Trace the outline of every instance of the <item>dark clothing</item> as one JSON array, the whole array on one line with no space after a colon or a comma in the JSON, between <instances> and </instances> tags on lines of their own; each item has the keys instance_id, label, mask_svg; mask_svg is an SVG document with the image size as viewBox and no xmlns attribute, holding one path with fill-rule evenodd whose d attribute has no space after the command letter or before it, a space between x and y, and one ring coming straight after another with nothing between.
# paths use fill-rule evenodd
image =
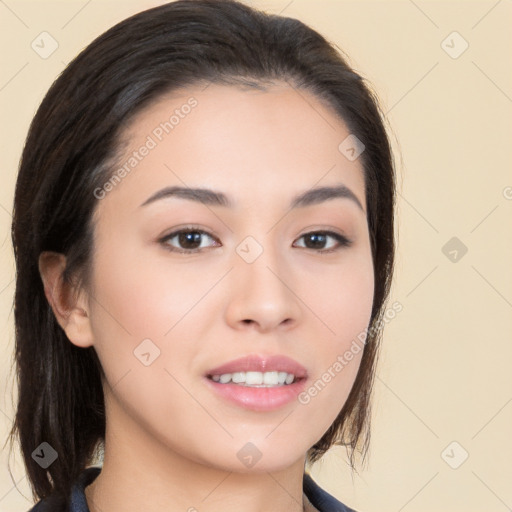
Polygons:
<instances>
[{"instance_id":1,"label":"dark clothing","mask_svg":"<svg viewBox=\"0 0 512 512\"><path fill-rule=\"evenodd\" d=\"M101 472L101 468L97 467L91 467L84 470L72 487L69 506L67 506L64 499L53 496L48 497L40 501L32 508L27 512L90 512L88 507L84 490ZM357 512L352 509L344 505L317 485L308 473L304 473L303 482L303 490L310 502L321 512Z\"/></svg>"}]
</instances>

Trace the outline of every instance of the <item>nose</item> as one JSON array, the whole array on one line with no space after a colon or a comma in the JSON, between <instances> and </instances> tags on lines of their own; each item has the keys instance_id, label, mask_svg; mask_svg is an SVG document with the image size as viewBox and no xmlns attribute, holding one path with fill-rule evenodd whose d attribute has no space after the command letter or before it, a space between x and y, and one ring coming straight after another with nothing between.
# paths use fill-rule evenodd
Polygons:
<instances>
[{"instance_id":1,"label":"nose","mask_svg":"<svg viewBox=\"0 0 512 512\"><path fill-rule=\"evenodd\" d=\"M250 264L236 253L234 267L231 273L231 284L229 288L228 305L226 311L226 320L231 327L238 330L256 329L261 332L266 332L278 329L291 329L300 321L302 313L301 300L293 289L297 287L297 278L276 251L266 246L260 256Z\"/></svg>"}]
</instances>

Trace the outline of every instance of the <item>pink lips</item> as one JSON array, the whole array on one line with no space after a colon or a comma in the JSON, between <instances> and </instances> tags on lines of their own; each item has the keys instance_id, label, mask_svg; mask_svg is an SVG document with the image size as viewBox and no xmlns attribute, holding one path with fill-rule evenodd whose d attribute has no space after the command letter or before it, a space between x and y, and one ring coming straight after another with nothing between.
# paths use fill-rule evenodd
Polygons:
<instances>
[{"instance_id":1,"label":"pink lips","mask_svg":"<svg viewBox=\"0 0 512 512\"><path fill-rule=\"evenodd\" d=\"M229 362L208 371L205 375L205 384L220 398L245 409L260 412L264 412L276 410L294 401L304 389L307 378L307 372L305 368L294 360L284 356L266 356L250 355ZM212 380L210 376L239 372L246 372L248 371L266 372L279 371L294 374L296 379L292 384L273 387L251 387L233 383L223 384Z\"/></svg>"},{"instance_id":2,"label":"pink lips","mask_svg":"<svg viewBox=\"0 0 512 512\"><path fill-rule=\"evenodd\" d=\"M206 376L220 375L228 373L254 371L261 372L279 371L293 374L298 378L302 378L306 376L307 372L304 367L292 359L283 355L267 356L250 355L229 362L213 369L207 372Z\"/></svg>"}]
</instances>

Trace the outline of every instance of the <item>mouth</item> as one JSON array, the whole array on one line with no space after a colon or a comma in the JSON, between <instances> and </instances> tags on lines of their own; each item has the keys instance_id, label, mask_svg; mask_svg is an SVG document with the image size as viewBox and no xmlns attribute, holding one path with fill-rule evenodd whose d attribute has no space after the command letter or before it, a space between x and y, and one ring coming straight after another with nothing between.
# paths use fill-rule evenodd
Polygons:
<instances>
[{"instance_id":1,"label":"mouth","mask_svg":"<svg viewBox=\"0 0 512 512\"><path fill-rule=\"evenodd\" d=\"M215 382L222 384L230 384L228 383L249 387L278 387L290 385L303 379L302 377L298 377L292 373L290 373L283 371L271 371L265 372L250 371L246 372L239 372L218 374L208 375L207 377Z\"/></svg>"},{"instance_id":2,"label":"mouth","mask_svg":"<svg viewBox=\"0 0 512 512\"><path fill-rule=\"evenodd\" d=\"M306 368L296 361L284 355L262 356L256 354L252 354L247 356L231 361L208 371L205 376L214 381L222 384L226 384L230 383L247 386L271 387L289 385L305 378L307 374Z\"/></svg>"},{"instance_id":3,"label":"mouth","mask_svg":"<svg viewBox=\"0 0 512 512\"><path fill-rule=\"evenodd\" d=\"M205 374L206 382L216 395L241 407L255 411L269 411L277 409L293 401L304 388L307 377L307 372L305 368L293 359L281 355L269 356L251 355L232 361L210 370Z\"/></svg>"}]
</instances>

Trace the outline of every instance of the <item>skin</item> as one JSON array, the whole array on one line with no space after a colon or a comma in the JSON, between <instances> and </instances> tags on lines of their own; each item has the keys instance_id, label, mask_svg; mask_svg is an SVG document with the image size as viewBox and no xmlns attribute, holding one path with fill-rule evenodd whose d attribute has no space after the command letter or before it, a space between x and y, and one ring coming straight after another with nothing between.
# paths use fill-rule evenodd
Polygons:
<instances>
[{"instance_id":1,"label":"skin","mask_svg":"<svg viewBox=\"0 0 512 512\"><path fill-rule=\"evenodd\" d=\"M98 479L85 490L91 512L114 511L214 510L255 512L260 511L303 510L302 478L307 450L321 438L343 407L358 371L362 350L306 405L294 401L274 412L257 412L243 409L214 395L202 381L205 371L247 354L285 354L307 368L310 386L349 348L352 341L369 325L373 296L374 278L367 222L363 171L360 159L349 161L337 147L350 134L344 122L312 95L278 82L265 92L211 84L205 89L192 87L163 97L136 117L126 132L126 157L139 148L156 127L193 95L199 104L100 202L95 213L95 238L91 283L75 297L59 280L65 257L45 252L39 262L48 298L71 343L81 347L94 346L106 374L104 385L107 421L104 467ZM208 205L172 197L140 207L154 192L171 185L210 188L225 193L236 203L234 209ZM351 189L363 207L344 197L289 211L290 198L313 187L342 185ZM191 224L209 233L201 239L202 252L183 254L169 251L169 246L184 250L177 237L162 243L162 237ZM352 245L322 255L321 250L339 246L330 236L320 248L307 248L305 234L322 230L336 231L352 240ZM147 367L132 352L147 337L160 348L160 356ZM250 265L235 250L246 236L252 236L264 250ZM251 469L244 466L236 454L247 442L255 444L263 456Z\"/></svg>"}]
</instances>

